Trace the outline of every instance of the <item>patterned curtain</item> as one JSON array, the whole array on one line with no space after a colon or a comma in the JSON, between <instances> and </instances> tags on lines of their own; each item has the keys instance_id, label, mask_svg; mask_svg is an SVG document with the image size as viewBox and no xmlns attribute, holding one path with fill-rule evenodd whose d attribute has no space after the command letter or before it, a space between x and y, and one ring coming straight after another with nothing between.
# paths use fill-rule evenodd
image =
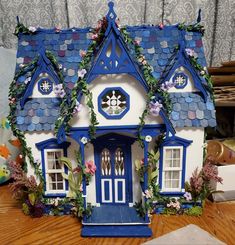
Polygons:
<instances>
[{"instance_id":1,"label":"patterned curtain","mask_svg":"<svg viewBox=\"0 0 235 245\"><path fill-rule=\"evenodd\" d=\"M235 0L139 0L114 0L115 4L115 9L122 25L159 24L163 20L165 24L172 24L185 21L190 24L196 21L198 8L202 8L202 23L206 29L206 33L204 39L204 44L208 65L219 65L223 61L235 59ZM21 22L28 26L39 26L49 28L56 26L63 28L74 27L94 26L98 19L107 13L107 6L108 0L42 0L0 0L0 46L7 48L15 48L17 40L13 34L16 23L16 16L19 16Z\"/></svg>"}]
</instances>

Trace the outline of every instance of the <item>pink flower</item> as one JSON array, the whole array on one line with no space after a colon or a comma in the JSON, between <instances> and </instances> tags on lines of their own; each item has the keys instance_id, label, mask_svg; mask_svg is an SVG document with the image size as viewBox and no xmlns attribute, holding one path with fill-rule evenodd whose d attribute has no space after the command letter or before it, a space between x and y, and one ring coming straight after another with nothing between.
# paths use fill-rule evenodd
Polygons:
<instances>
[{"instance_id":1,"label":"pink flower","mask_svg":"<svg viewBox=\"0 0 235 245\"><path fill-rule=\"evenodd\" d=\"M101 29L102 25L102 20L99 20L97 23L97 27L95 28L100 29Z\"/></svg>"},{"instance_id":2,"label":"pink flower","mask_svg":"<svg viewBox=\"0 0 235 245\"><path fill-rule=\"evenodd\" d=\"M60 94L59 95L60 98L63 98L66 94L64 90L61 90Z\"/></svg>"},{"instance_id":3,"label":"pink flower","mask_svg":"<svg viewBox=\"0 0 235 245\"><path fill-rule=\"evenodd\" d=\"M134 40L134 44L138 46L139 44L140 46L140 40Z\"/></svg>"},{"instance_id":4,"label":"pink flower","mask_svg":"<svg viewBox=\"0 0 235 245\"><path fill-rule=\"evenodd\" d=\"M161 84L161 88L163 91L167 91L171 88L174 87L175 84L171 81L167 81Z\"/></svg>"},{"instance_id":5,"label":"pink flower","mask_svg":"<svg viewBox=\"0 0 235 245\"><path fill-rule=\"evenodd\" d=\"M79 189L80 192L84 191L83 190L82 184Z\"/></svg>"},{"instance_id":6,"label":"pink flower","mask_svg":"<svg viewBox=\"0 0 235 245\"><path fill-rule=\"evenodd\" d=\"M9 98L9 104L12 105L16 102L16 98Z\"/></svg>"},{"instance_id":7,"label":"pink flower","mask_svg":"<svg viewBox=\"0 0 235 245\"><path fill-rule=\"evenodd\" d=\"M99 34L95 33L91 35L91 39L94 40L98 38L98 35Z\"/></svg>"},{"instance_id":8,"label":"pink flower","mask_svg":"<svg viewBox=\"0 0 235 245\"><path fill-rule=\"evenodd\" d=\"M147 199L151 199L153 197L153 193L152 190L146 189L148 190L145 190L144 194L143 192L143 197L144 195Z\"/></svg>"},{"instance_id":9,"label":"pink flower","mask_svg":"<svg viewBox=\"0 0 235 245\"><path fill-rule=\"evenodd\" d=\"M55 32L57 33L61 32L61 28L57 27L55 27Z\"/></svg>"},{"instance_id":10,"label":"pink flower","mask_svg":"<svg viewBox=\"0 0 235 245\"><path fill-rule=\"evenodd\" d=\"M84 50L80 50L79 53L82 58L84 58L86 54L86 51Z\"/></svg>"},{"instance_id":11,"label":"pink flower","mask_svg":"<svg viewBox=\"0 0 235 245\"><path fill-rule=\"evenodd\" d=\"M163 23L160 23L159 25L159 29L163 29L164 27Z\"/></svg>"},{"instance_id":12,"label":"pink flower","mask_svg":"<svg viewBox=\"0 0 235 245\"><path fill-rule=\"evenodd\" d=\"M95 174L96 170L96 165L92 162L94 161L89 160L91 161L86 162L85 165L86 169L85 167L85 173L87 173L93 175Z\"/></svg>"}]
</instances>

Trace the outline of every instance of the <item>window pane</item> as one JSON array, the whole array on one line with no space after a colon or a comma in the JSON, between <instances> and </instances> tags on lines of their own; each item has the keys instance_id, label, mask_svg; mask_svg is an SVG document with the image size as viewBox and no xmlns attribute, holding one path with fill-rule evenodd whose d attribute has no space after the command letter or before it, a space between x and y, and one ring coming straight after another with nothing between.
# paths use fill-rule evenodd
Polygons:
<instances>
[{"instance_id":1,"label":"window pane","mask_svg":"<svg viewBox=\"0 0 235 245\"><path fill-rule=\"evenodd\" d=\"M172 157L172 150L170 149L166 149L165 154L165 158L167 159L171 159Z\"/></svg>"},{"instance_id":2,"label":"window pane","mask_svg":"<svg viewBox=\"0 0 235 245\"><path fill-rule=\"evenodd\" d=\"M125 174L124 163L124 157L122 149L118 148L117 149L115 152L115 175L119 176L123 176Z\"/></svg>"},{"instance_id":3,"label":"window pane","mask_svg":"<svg viewBox=\"0 0 235 245\"><path fill-rule=\"evenodd\" d=\"M169 160L165 160L165 167L172 167L172 160L171 159Z\"/></svg>"},{"instance_id":4,"label":"window pane","mask_svg":"<svg viewBox=\"0 0 235 245\"><path fill-rule=\"evenodd\" d=\"M56 174L54 173L50 173L49 176L49 182L57 181L56 180Z\"/></svg>"},{"instance_id":5,"label":"window pane","mask_svg":"<svg viewBox=\"0 0 235 245\"><path fill-rule=\"evenodd\" d=\"M180 158L180 149L173 149L173 158Z\"/></svg>"},{"instance_id":6,"label":"window pane","mask_svg":"<svg viewBox=\"0 0 235 245\"><path fill-rule=\"evenodd\" d=\"M172 180L172 188L179 188L179 180Z\"/></svg>"},{"instance_id":7,"label":"window pane","mask_svg":"<svg viewBox=\"0 0 235 245\"><path fill-rule=\"evenodd\" d=\"M57 190L63 190L64 189L63 184L63 182L59 182L58 184L57 182Z\"/></svg>"},{"instance_id":8,"label":"window pane","mask_svg":"<svg viewBox=\"0 0 235 245\"><path fill-rule=\"evenodd\" d=\"M172 167L180 167L180 159L173 159L172 163Z\"/></svg>"},{"instance_id":9,"label":"window pane","mask_svg":"<svg viewBox=\"0 0 235 245\"><path fill-rule=\"evenodd\" d=\"M169 180L165 180L165 188L171 188L171 181Z\"/></svg>"},{"instance_id":10,"label":"window pane","mask_svg":"<svg viewBox=\"0 0 235 245\"><path fill-rule=\"evenodd\" d=\"M61 175L60 173L55 175L57 175L57 181L63 181L62 173Z\"/></svg>"},{"instance_id":11,"label":"window pane","mask_svg":"<svg viewBox=\"0 0 235 245\"><path fill-rule=\"evenodd\" d=\"M110 152L109 150L105 148L101 153L101 173L103 176L107 176L111 175L111 163Z\"/></svg>"},{"instance_id":12,"label":"window pane","mask_svg":"<svg viewBox=\"0 0 235 245\"><path fill-rule=\"evenodd\" d=\"M172 175L172 179L179 179L180 174L179 171L171 171Z\"/></svg>"}]
</instances>

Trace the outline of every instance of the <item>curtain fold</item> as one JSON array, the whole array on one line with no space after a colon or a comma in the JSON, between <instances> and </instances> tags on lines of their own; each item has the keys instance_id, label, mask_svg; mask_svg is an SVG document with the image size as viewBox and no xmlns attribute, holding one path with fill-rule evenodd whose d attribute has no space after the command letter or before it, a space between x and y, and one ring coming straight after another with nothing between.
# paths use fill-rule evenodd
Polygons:
<instances>
[{"instance_id":1,"label":"curtain fold","mask_svg":"<svg viewBox=\"0 0 235 245\"><path fill-rule=\"evenodd\" d=\"M220 65L221 61L235 59L235 1L233 0L140 0L114 0L115 6L115 10L120 20L120 25L160 24L163 18L165 24L172 24L181 22L192 23L196 21L198 9L202 8L202 24L206 27L206 32L204 38L204 46L208 65ZM58 27L62 28L75 27L95 26L97 20L107 13L107 6L108 0L21 0L0 0L0 46L7 48L16 48L17 39L13 34L16 23L16 16L20 16L20 21L27 26L40 26L46 28Z\"/></svg>"}]
</instances>

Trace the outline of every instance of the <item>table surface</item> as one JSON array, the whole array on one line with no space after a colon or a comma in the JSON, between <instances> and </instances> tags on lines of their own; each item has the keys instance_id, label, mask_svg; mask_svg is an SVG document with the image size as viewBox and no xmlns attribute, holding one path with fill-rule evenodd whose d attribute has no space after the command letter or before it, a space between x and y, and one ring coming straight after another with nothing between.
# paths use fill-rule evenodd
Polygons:
<instances>
[{"instance_id":1,"label":"table surface","mask_svg":"<svg viewBox=\"0 0 235 245\"><path fill-rule=\"evenodd\" d=\"M114 244L119 245L130 245L139 244L175 230L189 224L195 224L229 245L235 244L235 202L213 203L207 202L205 206L204 212L201 217L190 217L185 215L177 216L154 215L152 221L151 227L154 234L152 238L83 238L80 236L81 228L81 224L77 219L70 216L63 216L57 217L53 216L37 218L32 218L24 215L15 201L11 198L11 194L7 186L0 186L0 245L17 245L28 244L32 245L41 244L45 245L49 244L58 245L56 244L70 245L74 244L85 245L94 244L110 245Z\"/></svg>"}]
</instances>

